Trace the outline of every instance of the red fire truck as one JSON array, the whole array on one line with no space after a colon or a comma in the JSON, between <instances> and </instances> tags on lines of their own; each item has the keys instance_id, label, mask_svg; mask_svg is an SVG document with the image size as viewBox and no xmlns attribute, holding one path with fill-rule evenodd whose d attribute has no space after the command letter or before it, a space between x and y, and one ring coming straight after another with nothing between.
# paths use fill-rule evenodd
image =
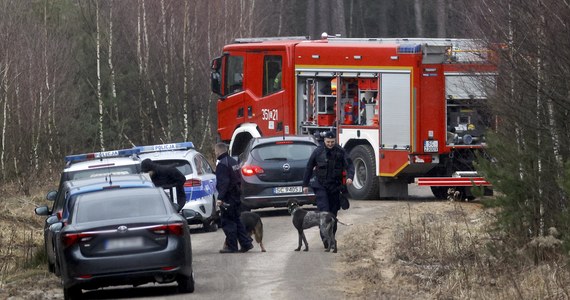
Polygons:
<instances>
[{"instance_id":1,"label":"red fire truck","mask_svg":"<svg viewBox=\"0 0 570 300\"><path fill-rule=\"evenodd\" d=\"M494 118L484 109L488 93L493 90L496 68L491 62L491 52L475 40L459 39L365 39L326 37L320 40L308 40L303 37L238 39L223 48L223 55L212 61L212 91L220 96L217 104L219 140L230 143L231 155L239 155L252 137L300 134L320 135L329 130L336 131L338 143L348 152L355 166L355 178L348 190L354 199L406 198L410 182L430 186L436 197L445 198L450 191L470 198L469 187L473 185L485 186L490 184L483 178L477 177L472 164L476 153L485 147L485 131L493 126Z\"/></svg>"}]
</instances>

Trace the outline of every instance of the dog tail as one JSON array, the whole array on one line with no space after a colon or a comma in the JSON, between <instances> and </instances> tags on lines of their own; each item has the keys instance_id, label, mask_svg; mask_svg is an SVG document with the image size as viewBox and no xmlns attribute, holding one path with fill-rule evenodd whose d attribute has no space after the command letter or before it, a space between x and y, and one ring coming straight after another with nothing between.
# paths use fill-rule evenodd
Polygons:
<instances>
[{"instance_id":1,"label":"dog tail","mask_svg":"<svg viewBox=\"0 0 570 300\"><path fill-rule=\"evenodd\" d=\"M334 218L336 222L346 226L351 226L354 224L350 223L347 223L341 222L338 218L333 215L331 216Z\"/></svg>"},{"instance_id":2,"label":"dog tail","mask_svg":"<svg viewBox=\"0 0 570 300\"><path fill-rule=\"evenodd\" d=\"M257 243L261 243L262 242L263 232L263 224L260 219L258 221L255 226L254 233L255 239Z\"/></svg>"}]
</instances>

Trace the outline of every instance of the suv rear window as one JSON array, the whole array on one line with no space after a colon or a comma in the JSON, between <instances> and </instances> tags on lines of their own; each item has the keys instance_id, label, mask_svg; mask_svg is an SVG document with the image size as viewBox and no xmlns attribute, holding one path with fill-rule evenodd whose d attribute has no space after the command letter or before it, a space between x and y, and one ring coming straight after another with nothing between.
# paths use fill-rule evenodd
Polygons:
<instances>
[{"instance_id":1,"label":"suv rear window","mask_svg":"<svg viewBox=\"0 0 570 300\"><path fill-rule=\"evenodd\" d=\"M184 160L154 160L153 162L160 165L165 166L173 166L177 168L181 173L185 175L189 175L193 173L193 170L191 165L188 161Z\"/></svg>"},{"instance_id":2,"label":"suv rear window","mask_svg":"<svg viewBox=\"0 0 570 300\"><path fill-rule=\"evenodd\" d=\"M288 144L280 144L274 143L263 145L257 147L252 150L252 156L257 160L286 160L290 161L295 160L308 160L310 156L316 147L316 145L310 143L295 142Z\"/></svg>"}]
</instances>

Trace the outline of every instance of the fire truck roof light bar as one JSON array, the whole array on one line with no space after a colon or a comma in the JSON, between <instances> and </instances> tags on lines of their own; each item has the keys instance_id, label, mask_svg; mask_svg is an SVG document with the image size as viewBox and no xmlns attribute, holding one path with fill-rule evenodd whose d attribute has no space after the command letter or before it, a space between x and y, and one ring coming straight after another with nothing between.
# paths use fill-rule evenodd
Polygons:
<instances>
[{"instance_id":1,"label":"fire truck roof light bar","mask_svg":"<svg viewBox=\"0 0 570 300\"><path fill-rule=\"evenodd\" d=\"M128 156L140 153L140 149L120 149L122 150L117 150L98 152L81 154L65 156L64 160L68 163L83 161L89 160L106 158L121 157Z\"/></svg>"},{"instance_id":2,"label":"fire truck roof light bar","mask_svg":"<svg viewBox=\"0 0 570 300\"><path fill-rule=\"evenodd\" d=\"M159 144L155 145L139 146L135 147L135 149L139 149L141 153L158 152L162 151L183 150L194 148L194 146L192 142L183 142L179 143Z\"/></svg>"},{"instance_id":3,"label":"fire truck roof light bar","mask_svg":"<svg viewBox=\"0 0 570 300\"><path fill-rule=\"evenodd\" d=\"M401 54L409 54L420 53L421 51L421 45L419 44L403 44L398 46L398 53Z\"/></svg>"},{"instance_id":4,"label":"fire truck roof light bar","mask_svg":"<svg viewBox=\"0 0 570 300\"><path fill-rule=\"evenodd\" d=\"M310 39L306 36L285 36L281 37L269 37L249 38L238 38L234 39L234 43L253 43L264 42L273 41L294 40L308 40Z\"/></svg>"}]
</instances>

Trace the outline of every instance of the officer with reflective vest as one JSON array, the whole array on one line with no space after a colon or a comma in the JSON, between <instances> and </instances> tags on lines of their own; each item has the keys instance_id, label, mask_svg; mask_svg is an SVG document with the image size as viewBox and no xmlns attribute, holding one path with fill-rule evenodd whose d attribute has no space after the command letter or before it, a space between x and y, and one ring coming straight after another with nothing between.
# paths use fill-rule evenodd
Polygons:
<instances>
[{"instance_id":1,"label":"officer with reflective vest","mask_svg":"<svg viewBox=\"0 0 570 300\"><path fill-rule=\"evenodd\" d=\"M244 226L240 220L240 208L241 204L240 197L241 193L240 188L241 177L239 174L239 166L236 160L229 156L227 152L228 150L227 145L223 143L217 143L214 148L215 154L218 160L215 173L217 182L216 186L218 193L218 197L216 204L220 207L221 215L221 222L222 228L226 236L226 241L227 247L220 250L220 253L231 253L238 252L238 240L241 247L240 252L246 252L253 248L252 239L247 233Z\"/></svg>"},{"instance_id":2,"label":"officer with reflective vest","mask_svg":"<svg viewBox=\"0 0 570 300\"><path fill-rule=\"evenodd\" d=\"M308 188L312 175L316 174L316 180L311 184L316 196L318 210L330 212L336 216L340 206L340 196L343 186L343 171L346 171L346 185L351 185L354 174L354 169L351 161L343 148L336 144L336 137L334 132L330 131L324 135L324 145L320 145L314 150L309 159L306 168L303 181L303 189L304 193L308 193ZM334 230L336 233L336 225Z\"/></svg>"}]
</instances>

